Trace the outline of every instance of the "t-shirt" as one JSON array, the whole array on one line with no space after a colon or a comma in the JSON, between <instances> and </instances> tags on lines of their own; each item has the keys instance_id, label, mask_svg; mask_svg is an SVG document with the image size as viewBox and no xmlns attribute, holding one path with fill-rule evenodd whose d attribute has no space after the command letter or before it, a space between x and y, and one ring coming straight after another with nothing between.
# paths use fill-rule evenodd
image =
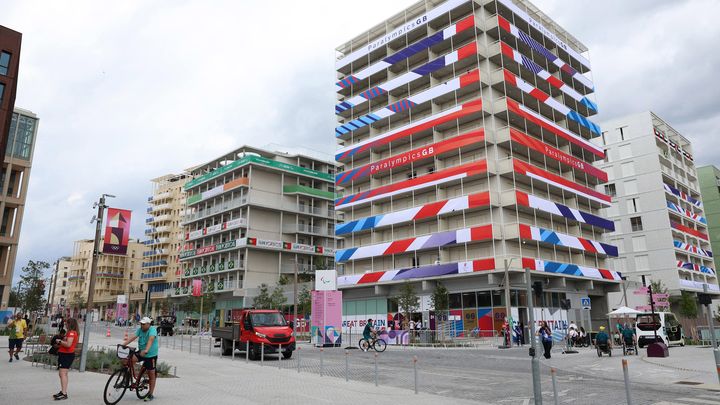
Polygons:
<instances>
[{"instance_id":1,"label":"t-shirt","mask_svg":"<svg viewBox=\"0 0 720 405\"><path fill-rule=\"evenodd\" d=\"M372 324L371 323L367 323L363 331L363 337L366 339L370 339L371 337Z\"/></svg>"},{"instance_id":2,"label":"t-shirt","mask_svg":"<svg viewBox=\"0 0 720 405\"><path fill-rule=\"evenodd\" d=\"M137 329L135 334L138 338L138 350L141 351L145 350L150 337L153 336L155 337L152 344L144 357L158 357L158 350L159 346L157 336L158 336L156 326L151 326L147 331L143 331L141 327Z\"/></svg>"},{"instance_id":3,"label":"t-shirt","mask_svg":"<svg viewBox=\"0 0 720 405\"><path fill-rule=\"evenodd\" d=\"M20 339L24 338L24 334L27 329L27 324L25 320L24 319L20 319L15 321L14 330L15 328L15 337L16 339Z\"/></svg>"},{"instance_id":4,"label":"t-shirt","mask_svg":"<svg viewBox=\"0 0 720 405\"><path fill-rule=\"evenodd\" d=\"M608 342L609 338L609 336L603 331L604 332L600 332L596 335L596 339L597 343L601 343L603 344Z\"/></svg>"},{"instance_id":5,"label":"t-shirt","mask_svg":"<svg viewBox=\"0 0 720 405\"><path fill-rule=\"evenodd\" d=\"M628 341L632 340L633 336L635 333L635 331L631 328L625 328L622 330L622 334L625 340Z\"/></svg>"},{"instance_id":6,"label":"t-shirt","mask_svg":"<svg viewBox=\"0 0 720 405\"><path fill-rule=\"evenodd\" d=\"M59 353L74 353L79 339L78 332L73 330L69 330L71 331L68 331L64 340L69 342L72 338L72 342L70 347L65 347L61 345L58 350Z\"/></svg>"}]
</instances>

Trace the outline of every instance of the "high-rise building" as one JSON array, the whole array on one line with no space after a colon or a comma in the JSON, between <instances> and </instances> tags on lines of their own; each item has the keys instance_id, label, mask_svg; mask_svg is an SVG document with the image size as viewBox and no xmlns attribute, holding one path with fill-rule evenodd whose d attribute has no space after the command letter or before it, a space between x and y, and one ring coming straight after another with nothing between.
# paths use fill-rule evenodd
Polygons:
<instances>
[{"instance_id":1,"label":"high-rise building","mask_svg":"<svg viewBox=\"0 0 720 405\"><path fill-rule=\"evenodd\" d=\"M715 252L720 251L720 169L712 165L708 165L697 168L698 177L700 190L704 207L704 211L707 224L708 235L710 239L711 249ZM713 260L714 264L712 268L719 269L720 258L714 255Z\"/></svg>"},{"instance_id":2,"label":"high-rise building","mask_svg":"<svg viewBox=\"0 0 720 405\"><path fill-rule=\"evenodd\" d=\"M409 281L422 298L416 320L435 328L429 297L436 283L441 281L450 291L450 314L456 329L498 329L510 308L514 321L528 322L523 270L528 268L543 290L536 319L555 321L554 325L588 316L586 310L568 314L560 310L560 300L569 298L573 309L580 308L581 297L599 297L619 287L619 273L609 270L607 258L618 255L616 247L602 242L604 233L614 230L612 222L600 217L600 208L610 205L611 197L593 188L606 180L606 174L591 165L605 154L590 141L602 132L591 118L597 112L586 47L527 0L424 0L417 3L337 47L337 159L343 166L335 181L345 194L336 201L336 209L345 213L345 223L337 226L337 235L345 238L345 248L338 251L335 259L345 267L338 283L343 292L345 319L397 317L399 284ZM605 308L600 302L592 305L592 318L604 319ZM510 282L504 282L507 268Z\"/></svg>"},{"instance_id":3,"label":"high-rise building","mask_svg":"<svg viewBox=\"0 0 720 405\"><path fill-rule=\"evenodd\" d=\"M145 287L141 278L142 272L141 264L145 245L139 241L130 238L126 255L101 254L98 259L93 308L97 313L98 319L114 320L118 295L128 296L129 314L144 313ZM87 301L88 296L93 246L93 239L75 241L68 280L69 282L67 310L71 316L77 316ZM99 250L103 250L103 242L101 238Z\"/></svg>"},{"instance_id":4,"label":"high-rise building","mask_svg":"<svg viewBox=\"0 0 720 405\"><path fill-rule=\"evenodd\" d=\"M185 174L169 174L152 180L153 186L152 196L148 197L149 208L147 210L149 217L145 220L149 228L145 230L145 234L148 239L144 242L147 247L142 265L143 271L141 276L143 281L147 283L147 288L150 292L151 310L144 312L154 317L162 312L162 308L169 309L169 305L162 302L168 298L167 292L172 288L178 287L182 271L179 260L179 253L186 237L181 224L185 207L185 193L183 187L190 177Z\"/></svg>"},{"instance_id":5,"label":"high-rise building","mask_svg":"<svg viewBox=\"0 0 720 405\"><path fill-rule=\"evenodd\" d=\"M50 281L50 286L48 292L48 303L49 315L64 314L68 303L69 280L70 270L72 262L70 257L62 257L54 263Z\"/></svg>"},{"instance_id":6,"label":"high-rise building","mask_svg":"<svg viewBox=\"0 0 720 405\"><path fill-rule=\"evenodd\" d=\"M193 280L202 280L204 291L213 293L215 298L215 317L224 322L229 319L231 309L250 305L258 287L264 283L272 287L284 276L292 279L296 268L302 278L317 270L332 267L335 248L334 175L337 167L333 162L303 155L268 151L258 148L244 146L188 170L193 178L184 185L186 194L185 243L179 257L184 269L179 286L169 293L174 297L189 296Z\"/></svg>"},{"instance_id":7,"label":"high-rise building","mask_svg":"<svg viewBox=\"0 0 720 405\"><path fill-rule=\"evenodd\" d=\"M619 247L619 257L614 260L614 268L630 279L639 280L645 275L646 282L661 281L671 294L676 295L682 291L699 292L706 283L713 292L719 292L704 203L701 195L691 142L654 113L649 111L611 120L602 125L606 130L596 142L606 151L605 160L596 164L608 174L608 180L597 189L613 197L614 204L605 211L605 215L615 223L615 232L609 235L609 242Z\"/></svg>"},{"instance_id":8,"label":"high-rise building","mask_svg":"<svg viewBox=\"0 0 720 405\"><path fill-rule=\"evenodd\" d=\"M0 150L5 150L11 123L12 116L15 110L15 103L17 88L17 84L19 73L19 63L22 39L22 34L0 25Z\"/></svg>"},{"instance_id":9,"label":"high-rise building","mask_svg":"<svg viewBox=\"0 0 720 405\"><path fill-rule=\"evenodd\" d=\"M29 183L39 121L37 116L32 112L16 107L11 119L7 138L4 161L0 175L0 298L1 296L0 307L7 306L16 261L21 228Z\"/></svg>"}]
</instances>

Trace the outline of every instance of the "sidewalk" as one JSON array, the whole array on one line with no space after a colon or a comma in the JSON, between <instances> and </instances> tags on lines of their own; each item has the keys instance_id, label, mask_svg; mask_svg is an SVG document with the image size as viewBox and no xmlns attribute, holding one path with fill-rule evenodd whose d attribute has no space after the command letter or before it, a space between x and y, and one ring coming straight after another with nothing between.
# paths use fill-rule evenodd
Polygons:
<instances>
[{"instance_id":1,"label":"sidewalk","mask_svg":"<svg viewBox=\"0 0 720 405\"><path fill-rule=\"evenodd\" d=\"M269 361L262 367L256 363L247 364L243 361L187 353L161 347L159 360L168 362L177 367L178 378L159 379L156 391L156 400L152 403L163 404L187 403L212 400L213 405L236 405L241 398L243 404L285 404L289 403L310 404L324 403L331 404L385 404L412 403L416 405L443 403L447 398L421 393L417 395L410 390L383 387L356 381L346 382L342 379L331 377L321 377L315 374L304 372L299 374L295 371L287 369L279 370ZM39 403L52 401L51 396L60 389L56 370L32 367L30 362L23 361L10 363L0 360L0 390L3 400L9 403ZM69 396L74 404L102 404L102 393L108 376L90 372L82 373L71 371L70 376ZM118 342L93 333L91 340L92 345L113 345ZM121 404L127 401L138 401L133 392L128 391ZM453 399L456 404L478 404L475 402Z\"/></svg>"}]
</instances>

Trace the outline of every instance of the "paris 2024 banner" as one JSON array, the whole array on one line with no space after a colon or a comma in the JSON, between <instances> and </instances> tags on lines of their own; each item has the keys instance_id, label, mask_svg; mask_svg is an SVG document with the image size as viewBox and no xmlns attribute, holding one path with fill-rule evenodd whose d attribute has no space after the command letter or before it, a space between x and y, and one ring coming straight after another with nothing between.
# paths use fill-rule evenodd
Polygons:
<instances>
[{"instance_id":1,"label":"paris 2024 banner","mask_svg":"<svg viewBox=\"0 0 720 405\"><path fill-rule=\"evenodd\" d=\"M103 248L103 253L107 254L122 255L126 255L129 241L131 214L130 210L112 208L108 208Z\"/></svg>"}]
</instances>

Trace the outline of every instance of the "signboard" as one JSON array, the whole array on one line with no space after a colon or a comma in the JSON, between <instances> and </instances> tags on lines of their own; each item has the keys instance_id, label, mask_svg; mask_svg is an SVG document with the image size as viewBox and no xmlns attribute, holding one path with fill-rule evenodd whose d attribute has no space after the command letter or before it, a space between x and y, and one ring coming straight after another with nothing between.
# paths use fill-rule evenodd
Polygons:
<instances>
[{"instance_id":1,"label":"signboard","mask_svg":"<svg viewBox=\"0 0 720 405\"><path fill-rule=\"evenodd\" d=\"M317 346L339 346L342 342L342 291L312 291L312 298L311 321L312 326L311 333L313 344Z\"/></svg>"},{"instance_id":2,"label":"signboard","mask_svg":"<svg viewBox=\"0 0 720 405\"><path fill-rule=\"evenodd\" d=\"M336 270L317 270L315 273L315 290L322 291L330 291L337 290L337 274Z\"/></svg>"},{"instance_id":3,"label":"signboard","mask_svg":"<svg viewBox=\"0 0 720 405\"><path fill-rule=\"evenodd\" d=\"M126 304L127 302L127 297L124 295L118 295L117 298L117 304Z\"/></svg>"},{"instance_id":4,"label":"signboard","mask_svg":"<svg viewBox=\"0 0 720 405\"><path fill-rule=\"evenodd\" d=\"M643 295L648 294L649 291L648 287L641 287L633 291L633 294L636 295Z\"/></svg>"},{"instance_id":5,"label":"signboard","mask_svg":"<svg viewBox=\"0 0 720 405\"><path fill-rule=\"evenodd\" d=\"M102 252L106 254L125 255L127 252L130 230L131 211L127 210L112 208L108 208L103 247Z\"/></svg>"},{"instance_id":6,"label":"signboard","mask_svg":"<svg viewBox=\"0 0 720 405\"><path fill-rule=\"evenodd\" d=\"M591 308L591 299L588 297L584 297L580 299L581 301L581 305L584 310L590 310Z\"/></svg>"},{"instance_id":7,"label":"signboard","mask_svg":"<svg viewBox=\"0 0 720 405\"><path fill-rule=\"evenodd\" d=\"M192 296L202 296L202 280L200 279L194 279L192 282Z\"/></svg>"}]
</instances>

